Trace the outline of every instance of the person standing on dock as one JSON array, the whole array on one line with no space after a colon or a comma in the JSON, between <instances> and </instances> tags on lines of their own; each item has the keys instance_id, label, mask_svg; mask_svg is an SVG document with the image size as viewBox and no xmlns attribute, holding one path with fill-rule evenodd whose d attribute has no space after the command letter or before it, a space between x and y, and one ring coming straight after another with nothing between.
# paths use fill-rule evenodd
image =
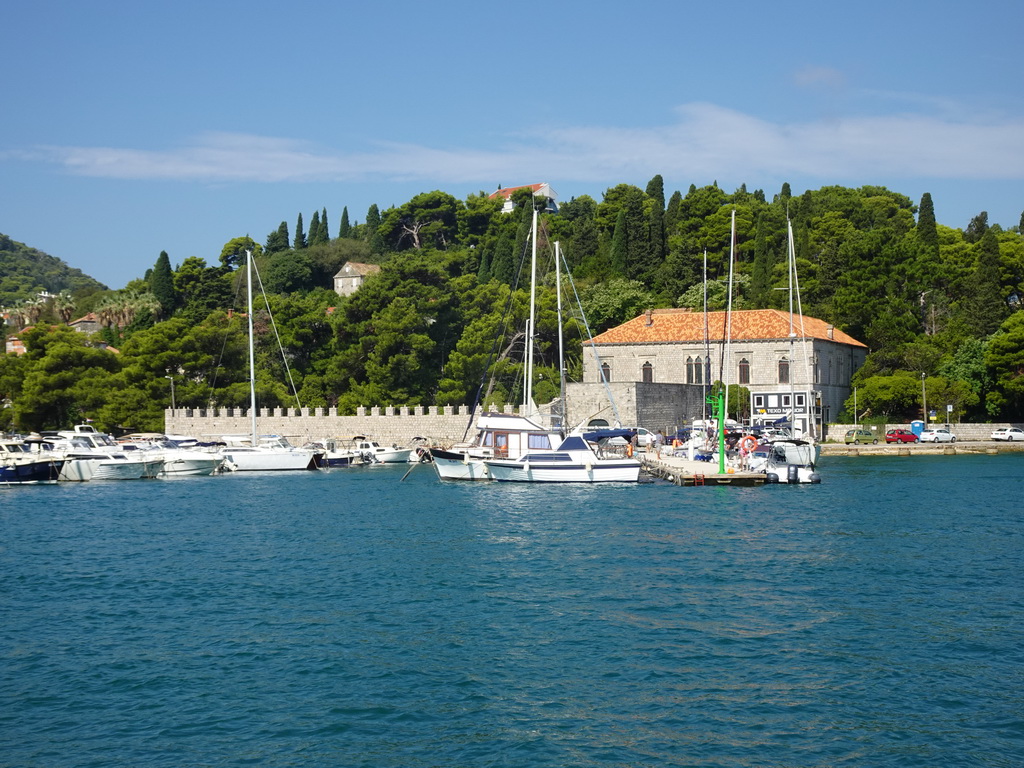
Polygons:
<instances>
[{"instance_id":1,"label":"person standing on dock","mask_svg":"<svg viewBox=\"0 0 1024 768\"><path fill-rule=\"evenodd\" d=\"M665 438L663 432L660 430L658 430L654 439L654 442L656 457L659 461L660 460Z\"/></svg>"}]
</instances>

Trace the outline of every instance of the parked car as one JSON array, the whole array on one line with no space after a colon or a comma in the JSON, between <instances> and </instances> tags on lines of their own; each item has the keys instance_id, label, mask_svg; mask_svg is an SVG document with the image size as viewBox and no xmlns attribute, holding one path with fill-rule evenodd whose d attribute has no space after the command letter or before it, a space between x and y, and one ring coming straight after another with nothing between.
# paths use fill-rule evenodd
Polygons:
<instances>
[{"instance_id":1,"label":"parked car","mask_svg":"<svg viewBox=\"0 0 1024 768\"><path fill-rule=\"evenodd\" d=\"M645 428L639 427L636 430L638 439L637 443L640 448L645 448L654 444L656 435ZM623 446L627 442L625 438L617 437L609 440L609 444Z\"/></svg>"},{"instance_id":2,"label":"parked car","mask_svg":"<svg viewBox=\"0 0 1024 768\"><path fill-rule=\"evenodd\" d=\"M912 432L904 429L891 429L886 432L885 439L885 443L915 443L919 442L918 436Z\"/></svg>"},{"instance_id":3,"label":"parked car","mask_svg":"<svg viewBox=\"0 0 1024 768\"><path fill-rule=\"evenodd\" d=\"M1024 441L1024 430L1016 427L1009 427L1007 428L999 428L993 431L990 436L990 440L1000 440L1011 441L1020 440Z\"/></svg>"},{"instance_id":4,"label":"parked car","mask_svg":"<svg viewBox=\"0 0 1024 768\"><path fill-rule=\"evenodd\" d=\"M923 431L920 437L920 442L948 442L952 443L956 441L956 437L945 428L936 428Z\"/></svg>"},{"instance_id":5,"label":"parked car","mask_svg":"<svg viewBox=\"0 0 1024 768\"><path fill-rule=\"evenodd\" d=\"M847 431L844 440L847 445L854 444L877 444L879 441L876 435L869 430L863 429L853 429Z\"/></svg>"}]
</instances>

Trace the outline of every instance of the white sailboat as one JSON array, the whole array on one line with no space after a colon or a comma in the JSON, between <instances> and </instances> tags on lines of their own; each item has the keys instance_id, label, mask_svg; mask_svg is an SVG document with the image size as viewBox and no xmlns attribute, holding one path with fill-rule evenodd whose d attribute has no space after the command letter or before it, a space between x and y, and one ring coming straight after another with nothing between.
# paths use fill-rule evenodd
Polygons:
<instances>
[{"instance_id":1,"label":"white sailboat","mask_svg":"<svg viewBox=\"0 0 1024 768\"><path fill-rule=\"evenodd\" d=\"M487 480L491 478L487 461L495 459L517 459L529 451L534 453L551 452L563 441L561 432L541 425L534 417L535 406L532 397L533 351L536 275L538 213L534 209L531 232L532 249L531 272L531 304L530 317L527 322L527 345L523 404L522 412L529 415L520 415L491 412L483 412L476 422L477 433L471 442L456 445L449 449L431 449L432 462L439 477L448 480Z\"/></svg>"},{"instance_id":2,"label":"white sailboat","mask_svg":"<svg viewBox=\"0 0 1024 768\"><path fill-rule=\"evenodd\" d=\"M797 437L791 434L770 439L770 449L761 464L754 470L764 472L768 483L800 484L805 483L821 483L821 477L817 470L820 448L814 437L812 422L809 418L810 434ZM794 319L797 316L804 318L800 304L792 223L787 219L789 294L789 326L790 360L795 360L795 343L797 336ZM802 346L804 351L806 381L811 384L810 367L806 352L806 337L801 327ZM794 377L790 374L790 407L794 409L796 404ZM790 419L790 431L794 427L795 415L791 410ZM794 295L797 303L796 314L794 310Z\"/></svg>"},{"instance_id":3,"label":"white sailboat","mask_svg":"<svg viewBox=\"0 0 1024 768\"><path fill-rule=\"evenodd\" d=\"M494 457L483 461L487 472L493 480L503 482L578 483L638 482L641 465L640 461L631 457L623 457L604 450L614 438L630 439L630 430L584 430L579 426L560 441L554 450L535 448L527 445L527 451L516 457ZM527 352L526 403L532 405L532 362L535 307L536 267L536 239L534 240L531 294L531 313L527 338ZM561 337L561 319L559 306L559 333ZM556 254L556 265L560 264L560 254ZM564 408L564 384L562 390L562 403ZM560 368L564 367L560 358Z\"/></svg>"},{"instance_id":4,"label":"white sailboat","mask_svg":"<svg viewBox=\"0 0 1024 768\"><path fill-rule=\"evenodd\" d=\"M253 257L251 251L247 251L247 286L250 399L251 433L246 436L227 435L223 437L226 444L223 452L224 468L233 471L260 471L313 470L319 467L322 451L292 446L285 437L277 435L259 435L257 423L257 406L255 388L255 365L253 319Z\"/></svg>"}]
</instances>

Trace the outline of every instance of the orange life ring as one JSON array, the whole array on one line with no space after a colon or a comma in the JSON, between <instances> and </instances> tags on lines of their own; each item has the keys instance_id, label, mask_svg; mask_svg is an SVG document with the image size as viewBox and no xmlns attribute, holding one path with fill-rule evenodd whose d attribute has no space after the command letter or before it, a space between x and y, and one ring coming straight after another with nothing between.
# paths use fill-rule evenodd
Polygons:
<instances>
[{"instance_id":1,"label":"orange life ring","mask_svg":"<svg viewBox=\"0 0 1024 768\"><path fill-rule=\"evenodd\" d=\"M748 436L743 437L740 441L740 446L745 449L749 452L753 451L758 445L757 439L752 436Z\"/></svg>"}]
</instances>

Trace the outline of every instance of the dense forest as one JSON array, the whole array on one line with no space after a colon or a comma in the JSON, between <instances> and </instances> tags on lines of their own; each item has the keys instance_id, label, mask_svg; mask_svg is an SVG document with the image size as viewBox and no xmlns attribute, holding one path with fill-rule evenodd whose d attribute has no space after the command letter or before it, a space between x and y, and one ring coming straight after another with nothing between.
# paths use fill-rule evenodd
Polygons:
<instances>
[{"instance_id":1,"label":"dense forest","mask_svg":"<svg viewBox=\"0 0 1024 768\"><path fill-rule=\"evenodd\" d=\"M27 352L0 357L0 427L28 430L70 425L88 417L107 430L158 430L173 395L177 407L247 406L244 253L252 250L267 302L255 309L260 406L337 406L345 414L362 405L472 404L482 381L492 381L488 402L517 402L520 397L524 317L528 310L528 286L520 283L533 207L545 204L526 189L513 192L514 211L501 213L502 201L481 192L462 201L438 190L421 194L385 212L372 205L361 223L351 221L346 207L332 229L326 208L271 230L262 243L246 235L229 240L218 255L190 256L175 266L163 251L150 269L119 291L107 291L78 273L49 284L7 254L20 250L5 236L1 277L8 335L19 330ZM860 418L880 421L919 418L923 380L929 402L953 405L955 419L1024 419L1024 250L1021 229L990 226L984 211L960 229L937 224L930 194L916 202L882 187L827 187L793 197L787 184L769 200L761 190L727 193L714 184L666 195L659 175L645 189L624 183L606 190L600 202L586 195L542 211L539 345L534 392L539 402L557 396L557 326L552 243L559 242L582 312L567 323L569 378L580 377L582 339L633 317L650 307L702 306L706 275L713 309L725 307L732 212L737 215L732 308L786 307L787 220L793 221L803 312L827 320L869 345L870 355L854 380ZM343 299L332 290L332 277L347 260L381 265L358 292ZM90 337L66 327L69 318L94 312L103 329ZM56 294L39 298L38 287Z\"/></svg>"}]
</instances>

